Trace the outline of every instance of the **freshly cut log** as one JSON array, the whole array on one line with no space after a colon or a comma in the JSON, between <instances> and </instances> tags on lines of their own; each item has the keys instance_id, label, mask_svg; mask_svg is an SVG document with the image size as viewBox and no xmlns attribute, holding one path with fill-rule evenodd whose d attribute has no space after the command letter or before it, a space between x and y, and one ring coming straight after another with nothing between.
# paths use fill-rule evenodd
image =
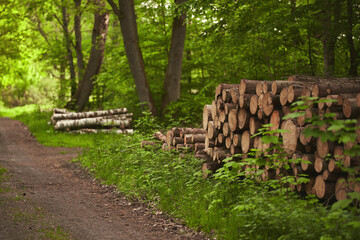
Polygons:
<instances>
[{"instance_id":1,"label":"freshly cut log","mask_svg":"<svg viewBox=\"0 0 360 240\"><path fill-rule=\"evenodd\" d=\"M313 154L303 154L302 157L301 166L302 171L307 174L311 174L315 173L314 162L315 164L315 158Z\"/></svg>"},{"instance_id":2,"label":"freshly cut log","mask_svg":"<svg viewBox=\"0 0 360 240\"><path fill-rule=\"evenodd\" d=\"M342 106L340 105L339 105L338 100L339 95L327 95L326 97L326 101L327 100L329 101L325 103L328 108L333 107L331 106Z\"/></svg>"},{"instance_id":3,"label":"freshly cut log","mask_svg":"<svg viewBox=\"0 0 360 240\"><path fill-rule=\"evenodd\" d=\"M245 129L249 128L249 122L250 116L249 116L247 111L244 109L239 109L238 116L238 128L240 129L244 129L245 127Z\"/></svg>"},{"instance_id":4,"label":"freshly cut log","mask_svg":"<svg viewBox=\"0 0 360 240\"><path fill-rule=\"evenodd\" d=\"M54 128L57 130L61 130L69 128L69 129L89 127L101 127L105 126L110 128L113 127L126 128L130 126L131 120L114 120L108 119L88 118L83 118L85 119L65 120L61 120L57 122L56 123Z\"/></svg>"},{"instance_id":5,"label":"freshly cut log","mask_svg":"<svg viewBox=\"0 0 360 240\"><path fill-rule=\"evenodd\" d=\"M241 140L241 145L242 153L248 153L250 149L253 145L253 140L254 142L253 138L250 137L250 135L249 131L245 131L242 133Z\"/></svg>"},{"instance_id":6,"label":"freshly cut log","mask_svg":"<svg viewBox=\"0 0 360 240\"><path fill-rule=\"evenodd\" d=\"M69 113L57 114L53 114L52 118L55 120L70 119L78 119L91 118L103 116L108 115L122 114L127 113L127 108L120 108L118 109L107 110L97 111L81 112L77 113L73 112Z\"/></svg>"},{"instance_id":7,"label":"freshly cut log","mask_svg":"<svg viewBox=\"0 0 360 240\"><path fill-rule=\"evenodd\" d=\"M264 94L270 91L271 89L271 83L268 81L263 81L262 84L262 90Z\"/></svg>"},{"instance_id":8,"label":"freshly cut log","mask_svg":"<svg viewBox=\"0 0 360 240\"><path fill-rule=\"evenodd\" d=\"M231 95L231 91L232 87L231 89L223 89L222 92L222 100L226 103L230 103L232 100Z\"/></svg>"},{"instance_id":9,"label":"freshly cut log","mask_svg":"<svg viewBox=\"0 0 360 240\"><path fill-rule=\"evenodd\" d=\"M305 190L308 195L315 194L316 194L314 184L315 186L315 178L310 178L308 183L305 184Z\"/></svg>"},{"instance_id":10,"label":"freshly cut log","mask_svg":"<svg viewBox=\"0 0 360 240\"><path fill-rule=\"evenodd\" d=\"M239 91L238 87L236 88L232 88L231 91L231 98L233 103L238 104L239 97L240 93L239 95Z\"/></svg>"},{"instance_id":11,"label":"freshly cut log","mask_svg":"<svg viewBox=\"0 0 360 240\"><path fill-rule=\"evenodd\" d=\"M337 201L347 199L347 194L349 191L347 182L345 178L341 177L336 181L335 190L335 196Z\"/></svg>"},{"instance_id":12,"label":"freshly cut log","mask_svg":"<svg viewBox=\"0 0 360 240\"><path fill-rule=\"evenodd\" d=\"M58 113L61 114L68 113L70 112L66 109L54 108L53 111L54 114Z\"/></svg>"},{"instance_id":13,"label":"freshly cut log","mask_svg":"<svg viewBox=\"0 0 360 240\"><path fill-rule=\"evenodd\" d=\"M301 116L297 117L297 122L299 126L301 126L305 125L306 122L304 121L307 119L311 119L313 115L316 111L316 109L307 108L304 112L304 116Z\"/></svg>"},{"instance_id":14,"label":"freshly cut log","mask_svg":"<svg viewBox=\"0 0 360 240\"><path fill-rule=\"evenodd\" d=\"M205 134L206 132L207 131L201 128L184 128L180 131L180 135L178 136L183 137L184 137L185 134L194 134L192 135L201 134Z\"/></svg>"},{"instance_id":15,"label":"freshly cut log","mask_svg":"<svg viewBox=\"0 0 360 240\"><path fill-rule=\"evenodd\" d=\"M231 149L230 148L232 144L232 141L230 137L226 137L225 141L225 145L227 149Z\"/></svg>"},{"instance_id":16,"label":"freshly cut log","mask_svg":"<svg viewBox=\"0 0 360 240\"><path fill-rule=\"evenodd\" d=\"M227 115L225 111L226 110L219 110L218 117L218 119L220 123L224 123L227 119ZM221 124L220 125L221 127Z\"/></svg>"},{"instance_id":17,"label":"freshly cut log","mask_svg":"<svg viewBox=\"0 0 360 240\"><path fill-rule=\"evenodd\" d=\"M232 144L230 147L230 151L231 155L240 154L241 152L241 148L239 147L237 147Z\"/></svg>"},{"instance_id":18,"label":"freshly cut log","mask_svg":"<svg viewBox=\"0 0 360 240\"><path fill-rule=\"evenodd\" d=\"M216 139L217 139L217 144L214 145L219 146L217 145L221 146L225 145L225 141L226 137L221 133L219 133Z\"/></svg>"},{"instance_id":19,"label":"freshly cut log","mask_svg":"<svg viewBox=\"0 0 360 240\"><path fill-rule=\"evenodd\" d=\"M230 129L229 124L228 122L225 122L222 127L222 131L225 137L229 136Z\"/></svg>"},{"instance_id":20,"label":"freshly cut log","mask_svg":"<svg viewBox=\"0 0 360 240\"><path fill-rule=\"evenodd\" d=\"M209 139L214 139L217 134L217 130L214 125L214 122L213 121L209 121L208 126L208 131L207 131Z\"/></svg>"},{"instance_id":21,"label":"freshly cut log","mask_svg":"<svg viewBox=\"0 0 360 240\"><path fill-rule=\"evenodd\" d=\"M264 94L260 94L258 97L258 108L262 110L263 108L263 102Z\"/></svg>"},{"instance_id":22,"label":"freshly cut log","mask_svg":"<svg viewBox=\"0 0 360 240\"><path fill-rule=\"evenodd\" d=\"M254 95L251 94L241 94L239 97L239 107L241 108L245 108L243 109L249 110L250 108L251 97Z\"/></svg>"},{"instance_id":23,"label":"freshly cut log","mask_svg":"<svg viewBox=\"0 0 360 240\"><path fill-rule=\"evenodd\" d=\"M258 107L258 97L257 95L253 95L252 97L251 95L250 104L250 110L251 114L255 115L257 113Z\"/></svg>"},{"instance_id":24,"label":"freshly cut log","mask_svg":"<svg viewBox=\"0 0 360 240\"><path fill-rule=\"evenodd\" d=\"M163 142L166 142L166 137L162 132L158 131L153 134L153 135L155 139Z\"/></svg>"},{"instance_id":25,"label":"freshly cut log","mask_svg":"<svg viewBox=\"0 0 360 240\"><path fill-rule=\"evenodd\" d=\"M356 103L356 99L345 99L342 106L343 108L343 112L346 118L356 118L360 116L360 107L358 107Z\"/></svg>"},{"instance_id":26,"label":"freshly cut log","mask_svg":"<svg viewBox=\"0 0 360 240\"><path fill-rule=\"evenodd\" d=\"M195 143L194 147L196 152L202 150L206 149L205 148L205 143L202 143L198 142L200 143Z\"/></svg>"},{"instance_id":27,"label":"freshly cut log","mask_svg":"<svg viewBox=\"0 0 360 240\"><path fill-rule=\"evenodd\" d=\"M217 111L222 110L226 109L225 108L225 102L223 101L221 96L220 95L216 101L216 105Z\"/></svg>"},{"instance_id":28,"label":"freshly cut log","mask_svg":"<svg viewBox=\"0 0 360 240\"><path fill-rule=\"evenodd\" d=\"M193 134L191 138L191 143L204 143L205 141L205 134Z\"/></svg>"},{"instance_id":29,"label":"freshly cut log","mask_svg":"<svg viewBox=\"0 0 360 240\"><path fill-rule=\"evenodd\" d=\"M230 110L235 109L233 110L238 110L238 104L236 103L225 103L225 105L224 110L226 115L228 115L230 111Z\"/></svg>"},{"instance_id":30,"label":"freshly cut log","mask_svg":"<svg viewBox=\"0 0 360 240\"><path fill-rule=\"evenodd\" d=\"M285 106L287 104L288 100L288 88L283 88L280 92L280 102L282 106Z\"/></svg>"},{"instance_id":31,"label":"freshly cut log","mask_svg":"<svg viewBox=\"0 0 360 240\"><path fill-rule=\"evenodd\" d=\"M321 173L327 169L327 164L324 159L320 157L317 153L316 151L314 155L315 159L314 166L315 170L317 173Z\"/></svg>"},{"instance_id":32,"label":"freshly cut log","mask_svg":"<svg viewBox=\"0 0 360 240\"><path fill-rule=\"evenodd\" d=\"M250 117L249 120L249 133L252 135L254 135L257 131L262 125L262 122L256 118L254 117Z\"/></svg>"},{"instance_id":33,"label":"freshly cut log","mask_svg":"<svg viewBox=\"0 0 360 240\"><path fill-rule=\"evenodd\" d=\"M217 97L221 95L223 90L226 89L237 88L240 86L237 84L220 84L216 87L215 92L215 99L217 99Z\"/></svg>"},{"instance_id":34,"label":"freshly cut log","mask_svg":"<svg viewBox=\"0 0 360 240\"><path fill-rule=\"evenodd\" d=\"M257 88L257 86L259 82L255 80L252 80L242 79L239 86L239 93L242 94L255 94L260 95L262 92L262 86L260 90L260 87Z\"/></svg>"},{"instance_id":35,"label":"freshly cut log","mask_svg":"<svg viewBox=\"0 0 360 240\"><path fill-rule=\"evenodd\" d=\"M178 144L184 144L184 138L178 137L174 137L173 140L172 145L175 146Z\"/></svg>"},{"instance_id":36,"label":"freshly cut log","mask_svg":"<svg viewBox=\"0 0 360 240\"><path fill-rule=\"evenodd\" d=\"M349 174L347 178L348 188L351 191L360 193L360 182L356 180L356 176Z\"/></svg>"},{"instance_id":37,"label":"freshly cut log","mask_svg":"<svg viewBox=\"0 0 360 240\"><path fill-rule=\"evenodd\" d=\"M221 120L220 122L219 117L220 116L216 115L213 121L214 125L217 130L220 130L222 125Z\"/></svg>"},{"instance_id":38,"label":"freshly cut log","mask_svg":"<svg viewBox=\"0 0 360 240\"><path fill-rule=\"evenodd\" d=\"M175 127L174 127L171 129L173 133L174 138L175 137L180 137L180 134L182 130L183 132L183 128Z\"/></svg>"},{"instance_id":39,"label":"freshly cut log","mask_svg":"<svg viewBox=\"0 0 360 240\"><path fill-rule=\"evenodd\" d=\"M210 148L214 147L214 141L212 140L208 137L208 133L206 133L205 138L205 150L209 149Z\"/></svg>"},{"instance_id":40,"label":"freshly cut log","mask_svg":"<svg viewBox=\"0 0 360 240\"><path fill-rule=\"evenodd\" d=\"M217 107L217 101L213 100L211 106L211 117L214 121L216 115L217 115L218 108Z\"/></svg>"},{"instance_id":41,"label":"freshly cut log","mask_svg":"<svg viewBox=\"0 0 360 240\"><path fill-rule=\"evenodd\" d=\"M212 105L205 105L203 111L203 129L206 130L207 130L207 126L209 121L214 120L212 119L212 115L211 112L212 114L211 108L212 110Z\"/></svg>"},{"instance_id":42,"label":"freshly cut log","mask_svg":"<svg viewBox=\"0 0 360 240\"><path fill-rule=\"evenodd\" d=\"M263 83L262 82L258 82L256 85L256 95L260 96L260 95L264 93L263 90Z\"/></svg>"},{"instance_id":43,"label":"freshly cut log","mask_svg":"<svg viewBox=\"0 0 360 240\"><path fill-rule=\"evenodd\" d=\"M321 199L329 199L335 192L335 184L332 182L327 182L323 179L322 175L318 175L315 179L315 183L314 187L315 187L316 196Z\"/></svg>"},{"instance_id":44,"label":"freshly cut log","mask_svg":"<svg viewBox=\"0 0 360 240\"><path fill-rule=\"evenodd\" d=\"M286 131L287 132L283 133L283 143L285 152L289 154L293 153L297 149L299 134L299 129L294 123L292 119L287 119L282 127L282 129Z\"/></svg>"},{"instance_id":45,"label":"freshly cut log","mask_svg":"<svg viewBox=\"0 0 360 240\"><path fill-rule=\"evenodd\" d=\"M304 82L312 84L313 83L320 83L333 81L334 82L340 82L345 83L349 82L354 83L360 83L360 79L358 78L321 78L312 76L298 75L295 75L288 77L288 81L299 82Z\"/></svg>"},{"instance_id":46,"label":"freshly cut log","mask_svg":"<svg viewBox=\"0 0 360 240\"><path fill-rule=\"evenodd\" d=\"M257 118L261 120L264 119L265 115L262 109L258 109L257 114Z\"/></svg>"},{"instance_id":47,"label":"freshly cut log","mask_svg":"<svg viewBox=\"0 0 360 240\"><path fill-rule=\"evenodd\" d=\"M305 96L310 98L311 92L308 88L303 86L298 86L292 85L287 88L287 101L288 103L292 103L293 101L299 99L297 98Z\"/></svg>"},{"instance_id":48,"label":"freshly cut log","mask_svg":"<svg viewBox=\"0 0 360 240\"><path fill-rule=\"evenodd\" d=\"M193 143L192 140L192 136L194 135L190 134L185 134L183 137L185 146L187 144L192 144ZM204 137L205 139L205 136Z\"/></svg>"},{"instance_id":49,"label":"freshly cut log","mask_svg":"<svg viewBox=\"0 0 360 240\"><path fill-rule=\"evenodd\" d=\"M331 173L337 173L341 172L341 170L337 164L337 161L335 159L331 159L330 161L329 159L328 166L328 171Z\"/></svg>"},{"instance_id":50,"label":"freshly cut log","mask_svg":"<svg viewBox=\"0 0 360 240\"><path fill-rule=\"evenodd\" d=\"M83 128L84 129L79 129L70 131L70 133L78 133L83 134L92 133L96 134L97 133L107 133L124 134L130 134L134 132L134 130L132 129L99 129Z\"/></svg>"},{"instance_id":51,"label":"freshly cut log","mask_svg":"<svg viewBox=\"0 0 360 240\"><path fill-rule=\"evenodd\" d=\"M344 153L344 147L342 146L337 145L339 146L335 146L334 151L334 156L335 160L340 161L343 159Z\"/></svg>"},{"instance_id":52,"label":"freshly cut log","mask_svg":"<svg viewBox=\"0 0 360 240\"><path fill-rule=\"evenodd\" d=\"M168 146L172 146L173 139L174 135L172 130L168 130L166 134L166 142Z\"/></svg>"},{"instance_id":53,"label":"freshly cut log","mask_svg":"<svg viewBox=\"0 0 360 240\"><path fill-rule=\"evenodd\" d=\"M287 114L291 113L291 107L289 106L282 106L282 111L283 115L287 115Z\"/></svg>"},{"instance_id":54,"label":"freshly cut log","mask_svg":"<svg viewBox=\"0 0 360 240\"><path fill-rule=\"evenodd\" d=\"M312 126L309 124L304 127L300 128L300 132L299 139L300 143L304 145L304 146L308 146L309 144L313 142L315 146L316 143L311 136L307 137L306 137L304 133L305 129L309 128L310 127Z\"/></svg>"},{"instance_id":55,"label":"freshly cut log","mask_svg":"<svg viewBox=\"0 0 360 240\"><path fill-rule=\"evenodd\" d=\"M330 143L332 142L327 141L323 142L321 139L321 137L318 137L317 140L317 151L319 155L321 158L325 158L330 152L334 152L329 150L331 149L330 148L332 144Z\"/></svg>"},{"instance_id":56,"label":"freshly cut log","mask_svg":"<svg viewBox=\"0 0 360 240\"><path fill-rule=\"evenodd\" d=\"M279 129L281 121L282 121L283 113L278 110L274 110L271 115L270 119L270 123L271 125L270 130L275 130ZM250 129L251 131L251 128Z\"/></svg>"},{"instance_id":57,"label":"freshly cut log","mask_svg":"<svg viewBox=\"0 0 360 240\"><path fill-rule=\"evenodd\" d=\"M236 147L240 147L241 145L241 134L234 134L233 141L233 145Z\"/></svg>"},{"instance_id":58,"label":"freshly cut log","mask_svg":"<svg viewBox=\"0 0 360 240\"><path fill-rule=\"evenodd\" d=\"M266 116L270 116L275 106L280 106L280 96L278 95L273 95L269 92L268 92L264 94L262 106L263 106L263 110Z\"/></svg>"}]
</instances>

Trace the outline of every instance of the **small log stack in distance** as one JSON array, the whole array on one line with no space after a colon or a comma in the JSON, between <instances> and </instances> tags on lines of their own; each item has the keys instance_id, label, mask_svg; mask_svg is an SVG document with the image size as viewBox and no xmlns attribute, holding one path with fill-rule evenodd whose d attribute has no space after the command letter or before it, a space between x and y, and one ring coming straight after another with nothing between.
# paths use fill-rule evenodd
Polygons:
<instances>
[{"instance_id":1,"label":"small log stack in distance","mask_svg":"<svg viewBox=\"0 0 360 240\"><path fill-rule=\"evenodd\" d=\"M270 178L278 178L282 175L292 175L296 177L303 173L309 176L310 182L306 184L291 185L292 189L305 194L314 194L321 199L335 198L339 200L346 198L346 193L350 191L360 191L360 183L353 181L354 177L342 171L338 166L337 162L341 162L346 167L354 167L356 174L359 170L359 157L351 157L344 154L344 150L351 148L351 144L341 145L331 142L322 142L320 138L317 139L303 136L302 131L308 126L305 118L326 113L335 113L337 119L357 119L360 126L360 79L324 79L302 76L290 76L287 81L265 81L243 80L238 84L219 84L215 91L215 97L212 103L203 107L203 128L205 132L205 152L213 163L221 164L223 159L241 153L245 158L251 149L266 150L269 146L262 143L260 137L252 137L263 124L272 124L271 130L281 129L289 130L283 134L283 147L289 159L301 159L311 163L292 163L289 171L284 168L273 169L263 168L262 180L266 181ZM313 106L305 111L305 117L299 117L295 119L282 120L283 116L290 113L290 105L302 96L336 100L332 102L322 103ZM360 141L360 130L357 131L357 145ZM211 165L208 159L204 164ZM259 166L248 166L257 169ZM328 154L333 157L326 159Z\"/></svg>"},{"instance_id":2,"label":"small log stack in distance","mask_svg":"<svg viewBox=\"0 0 360 240\"><path fill-rule=\"evenodd\" d=\"M134 129L131 129L132 113L128 113L126 108L122 108L109 110L96 111L82 112L77 113L75 112L69 112L63 109L59 109L55 108L53 114L51 118L51 122L54 126L55 130L72 132L77 133L93 133L104 132L127 133L132 133Z\"/></svg>"}]
</instances>

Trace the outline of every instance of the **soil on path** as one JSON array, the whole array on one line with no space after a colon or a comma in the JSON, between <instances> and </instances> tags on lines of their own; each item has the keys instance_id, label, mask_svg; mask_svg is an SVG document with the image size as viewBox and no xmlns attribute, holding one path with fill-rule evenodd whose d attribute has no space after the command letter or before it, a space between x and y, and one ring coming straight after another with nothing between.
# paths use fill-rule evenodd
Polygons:
<instances>
[{"instance_id":1,"label":"soil on path","mask_svg":"<svg viewBox=\"0 0 360 240\"><path fill-rule=\"evenodd\" d=\"M163 215L152 214L142 203L128 201L111 188L103 186L93 179L71 161L81 150L77 149L45 147L37 142L25 125L20 122L0 117L0 165L8 170L11 176L10 180L6 181L8 192L0 191L0 239L51 239L55 232L59 235L64 235L63 239L87 239L91 240L104 239L128 240L133 239L204 239L203 235L191 231ZM50 233L48 229L54 229Z\"/></svg>"}]
</instances>

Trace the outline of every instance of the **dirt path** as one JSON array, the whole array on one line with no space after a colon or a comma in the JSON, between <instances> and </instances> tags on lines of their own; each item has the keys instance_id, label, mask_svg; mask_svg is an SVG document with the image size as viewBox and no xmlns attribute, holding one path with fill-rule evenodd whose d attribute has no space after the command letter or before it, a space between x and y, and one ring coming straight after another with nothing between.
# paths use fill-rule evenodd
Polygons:
<instances>
[{"instance_id":1,"label":"dirt path","mask_svg":"<svg viewBox=\"0 0 360 240\"><path fill-rule=\"evenodd\" d=\"M142 204L128 201L107 187L102 186L69 161L76 157L80 149L57 148L45 147L38 143L31 135L26 126L19 122L5 118L0 118L0 165L7 169L12 176L10 180L6 182L6 187L11 190L0 192L0 239L51 239L51 233L58 232L61 236L64 232L64 239L87 239L91 240L108 239L205 239L201 235L188 230L180 224L176 224L160 215L150 214ZM49 233L48 228L54 229Z\"/></svg>"}]
</instances>

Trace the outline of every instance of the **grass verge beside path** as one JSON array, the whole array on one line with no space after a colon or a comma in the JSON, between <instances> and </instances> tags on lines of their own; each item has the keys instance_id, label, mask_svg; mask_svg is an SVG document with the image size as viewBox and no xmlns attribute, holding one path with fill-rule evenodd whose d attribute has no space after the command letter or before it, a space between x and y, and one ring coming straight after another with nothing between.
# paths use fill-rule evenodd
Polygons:
<instances>
[{"instance_id":1,"label":"grass verge beside path","mask_svg":"<svg viewBox=\"0 0 360 240\"><path fill-rule=\"evenodd\" d=\"M192 153L184 156L174 152L163 151L157 147L149 146L145 148L140 147L141 140L148 140L148 137L138 133L131 135L83 135L61 134L53 132L47 124L51 114L36 112L34 114L20 115L16 118L26 122L35 136L42 142L47 141L47 145L68 143L75 144L86 143L89 148L83 155L79 156L77 160L96 177L107 184L116 185L120 191L130 197L138 198L145 202L182 220L189 226L212 234L218 239L342 239L360 239L360 220L358 210L354 213L340 209L332 209L324 207L313 198L302 200L296 195L279 191L270 191L262 185L256 184L251 181L235 178L231 168L225 169L216 178L203 179L200 169L201 161L192 157Z\"/></svg>"}]
</instances>

